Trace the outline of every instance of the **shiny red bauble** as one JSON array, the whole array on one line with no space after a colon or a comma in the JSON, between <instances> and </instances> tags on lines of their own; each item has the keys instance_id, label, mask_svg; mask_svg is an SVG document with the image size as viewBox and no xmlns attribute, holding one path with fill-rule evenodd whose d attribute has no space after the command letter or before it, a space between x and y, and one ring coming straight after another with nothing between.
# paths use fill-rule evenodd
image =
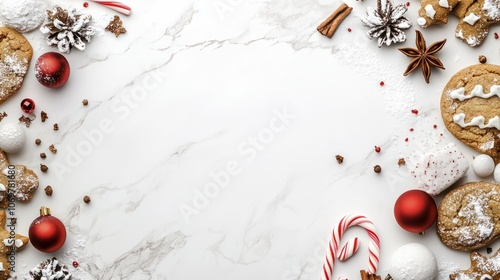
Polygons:
<instances>
[{"instance_id":1,"label":"shiny red bauble","mask_svg":"<svg viewBox=\"0 0 500 280\"><path fill-rule=\"evenodd\" d=\"M49 52L40 56L37 60L35 64L35 75L38 81L44 86L50 88L58 88L64 85L67 81L70 75L70 66L67 60L64 56L59 53L53 52Z\"/></svg>"},{"instance_id":2,"label":"shiny red bauble","mask_svg":"<svg viewBox=\"0 0 500 280\"><path fill-rule=\"evenodd\" d=\"M34 247L40 251L47 253L54 252L58 250L64 245L66 238L66 230L64 225L58 218L51 216L49 208L43 207L40 210L40 217L34 220L30 226L29 231L29 237L30 241Z\"/></svg>"},{"instance_id":3,"label":"shiny red bauble","mask_svg":"<svg viewBox=\"0 0 500 280\"><path fill-rule=\"evenodd\" d=\"M394 215L397 222L403 229L413 233L421 233L423 232L433 225L437 217L437 207L433 198L425 192L420 190L411 190L402 194L397 200L394 206Z\"/></svg>"},{"instance_id":4,"label":"shiny red bauble","mask_svg":"<svg viewBox=\"0 0 500 280\"><path fill-rule=\"evenodd\" d=\"M23 112L29 114L33 113L33 112L35 109L35 103L32 99L28 98L26 98L22 100L20 105Z\"/></svg>"}]
</instances>

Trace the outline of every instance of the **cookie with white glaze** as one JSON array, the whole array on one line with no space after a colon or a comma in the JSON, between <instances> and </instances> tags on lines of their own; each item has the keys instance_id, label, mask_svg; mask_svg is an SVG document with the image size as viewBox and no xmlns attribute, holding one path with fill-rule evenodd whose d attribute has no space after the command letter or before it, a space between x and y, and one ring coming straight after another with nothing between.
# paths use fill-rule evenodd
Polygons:
<instances>
[{"instance_id":1,"label":"cookie with white glaze","mask_svg":"<svg viewBox=\"0 0 500 280\"><path fill-rule=\"evenodd\" d=\"M437 228L438 235L443 244L452 249L464 251L472 251L484 247L492 242L500 236L500 185L486 182L472 182L461 186L449 192L442 201L438 209Z\"/></svg>"},{"instance_id":2,"label":"cookie with white glaze","mask_svg":"<svg viewBox=\"0 0 500 280\"><path fill-rule=\"evenodd\" d=\"M440 104L442 118L447 129L459 140L479 152L491 156L498 165L500 161L500 66L488 64L472 65L461 70L452 77L447 84L442 92Z\"/></svg>"}]
</instances>

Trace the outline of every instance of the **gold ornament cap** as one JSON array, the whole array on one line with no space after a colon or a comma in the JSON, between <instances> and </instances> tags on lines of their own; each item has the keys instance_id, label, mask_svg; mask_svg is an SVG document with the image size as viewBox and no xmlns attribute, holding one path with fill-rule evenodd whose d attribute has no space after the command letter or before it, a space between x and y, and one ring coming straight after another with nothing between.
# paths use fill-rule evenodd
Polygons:
<instances>
[{"instance_id":1,"label":"gold ornament cap","mask_svg":"<svg viewBox=\"0 0 500 280\"><path fill-rule=\"evenodd\" d=\"M49 216L51 215L51 211L50 208L46 207L47 206L42 206L40 209L40 216Z\"/></svg>"}]
</instances>

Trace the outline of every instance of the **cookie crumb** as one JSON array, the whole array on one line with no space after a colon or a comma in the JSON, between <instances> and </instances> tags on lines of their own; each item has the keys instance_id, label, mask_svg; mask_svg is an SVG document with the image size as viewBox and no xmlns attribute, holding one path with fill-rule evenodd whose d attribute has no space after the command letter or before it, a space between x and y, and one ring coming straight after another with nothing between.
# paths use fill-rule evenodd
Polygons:
<instances>
[{"instance_id":1,"label":"cookie crumb","mask_svg":"<svg viewBox=\"0 0 500 280\"><path fill-rule=\"evenodd\" d=\"M492 252L492 248L491 247L487 247L486 252L487 250L487 254L491 254Z\"/></svg>"},{"instance_id":2,"label":"cookie crumb","mask_svg":"<svg viewBox=\"0 0 500 280\"><path fill-rule=\"evenodd\" d=\"M382 169L381 169L380 165L375 165L374 168L374 172L377 173L381 173Z\"/></svg>"},{"instance_id":3,"label":"cookie crumb","mask_svg":"<svg viewBox=\"0 0 500 280\"><path fill-rule=\"evenodd\" d=\"M40 155L41 158L44 159L46 158L46 154L43 152L41 152Z\"/></svg>"},{"instance_id":4,"label":"cookie crumb","mask_svg":"<svg viewBox=\"0 0 500 280\"><path fill-rule=\"evenodd\" d=\"M340 155L336 155L335 157L338 163L338 164L342 164L344 159L344 157Z\"/></svg>"},{"instance_id":5,"label":"cookie crumb","mask_svg":"<svg viewBox=\"0 0 500 280\"><path fill-rule=\"evenodd\" d=\"M110 32L114 33L117 38L120 34L125 33L127 32L126 28L123 27L123 23L119 16L115 15L113 18L106 27L105 30Z\"/></svg>"},{"instance_id":6,"label":"cookie crumb","mask_svg":"<svg viewBox=\"0 0 500 280\"><path fill-rule=\"evenodd\" d=\"M41 143L41 139L36 138L38 139L35 140L35 144L38 145L42 144Z\"/></svg>"},{"instance_id":7,"label":"cookie crumb","mask_svg":"<svg viewBox=\"0 0 500 280\"><path fill-rule=\"evenodd\" d=\"M486 63L487 61L487 60L486 56L482 55L481 54L478 58L479 62L482 64Z\"/></svg>"},{"instance_id":8,"label":"cookie crumb","mask_svg":"<svg viewBox=\"0 0 500 280\"><path fill-rule=\"evenodd\" d=\"M49 168L45 165L44 164L40 164L40 170L43 172L47 172Z\"/></svg>"},{"instance_id":9,"label":"cookie crumb","mask_svg":"<svg viewBox=\"0 0 500 280\"><path fill-rule=\"evenodd\" d=\"M3 118L7 117L8 116L6 112L5 111L1 113L0 114L0 121L4 119Z\"/></svg>"},{"instance_id":10,"label":"cookie crumb","mask_svg":"<svg viewBox=\"0 0 500 280\"><path fill-rule=\"evenodd\" d=\"M83 105L86 106L88 105L88 100L87 99L83 99L82 102Z\"/></svg>"},{"instance_id":11,"label":"cookie crumb","mask_svg":"<svg viewBox=\"0 0 500 280\"><path fill-rule=\"evenodd\" d=\"M392 276L389 274L385 277L385 280L393 280Z\"/></svg>"},{"instance_id":12,"label":"cookie crumb","mask_svg":"<svg viewBox=\"0 0 500 280\"><path fill-rule=\"evenodd\" d=\"M46 112L42 111L41 112L41 121L44 122L48 119L48 116Z\"/></svg>"},{"instance_id":13,"label":"cookie crumb","mask_svg":"<svg viewBox=\"0 0 500 280\"><path fill-rule=\"evenodd\" d=\"M86 194L83 198L83 201L86 203L90 203L91 201L90 197L87 195Z\"/></svg>"},{"instance_id":14,"label":"cookie crumb","mask_svg":"<svg viewBox=\"0 0 500 280\"><path fill-rule=\"evenodd\" d=\"M53 190L51 186L49 185L45 187L44 190L47 196L52 196L53 192Z\"/></svg>"},{"instance_id":15,"label":"cookie crumb","mask_svg":"<svg viewBox=\"0 0 500 280\"><path fill-rule=\"evenodd\" d=\"M56 122L53 126L53 130L56 131L60 130L59 129L58 125Z\"/></svg>"},{"instance_id":16,"label":"cookie crumb","mask_svg":"<svg viewBox=\"0 0 500 280\"><path fill-rule=\"evenodd\" d=\"M398 166L401 166L406 164L405 159L404 158L400 158L398 161Z\"/></svg>"},{"instance_id":17,"label":"cookie crumb","mask_svg":"<svg viewBox=\"0 0 500 280\"><path fill-rule=\"evenodd\" d=\"M25 127L30 127L31 123L32 120L29 118L23 115L19 118L19 121L25 124L27 126Z\"/></svg>"},{"instance_id":18,"label":"cookie crumb","mask_svg":"<svg viewBox=\"0 0 500 280\"><path fill-rule=\"evenodd\" d=\"M57 149L55 148L53 144L49 146L49 150L54 154L57 153Z\"/></svg>"}]
</instances>

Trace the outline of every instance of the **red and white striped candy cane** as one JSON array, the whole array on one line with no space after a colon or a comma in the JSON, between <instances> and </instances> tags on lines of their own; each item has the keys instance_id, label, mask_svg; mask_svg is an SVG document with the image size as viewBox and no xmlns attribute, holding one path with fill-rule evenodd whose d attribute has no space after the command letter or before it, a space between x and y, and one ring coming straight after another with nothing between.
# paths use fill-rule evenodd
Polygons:
<instances>
[{"instance_id":1,"label":"red and white striped candy cane","mask_svg":"<svg viewBox=\"0 0 500 280\"><path fill-rule=\"evenodd\" d=\"M355 254L359 248L359 241L358 237L354 237L354 238L350 240L343 246L338 255L339 262L340 261L344 261L346 260Z\"/></svg>"},{"instance_id":2,"label":"red and white striped candy cane","mask_svg":"<svg viewBox=\"0 0 500 280\"><path fill-rule=\"evenodd\" d=\"M131 8L128 6L122 3L115 1L109 1L93 0L89 0L98 3L116 11L128 16L129 15L131 14Z\"/></svg>"},{"instance_id":3,"label":"red and white striped candy cane","mask_svg":"<svg viewBox=\"0 0 500 280\"><path fill-rule=\"evenodd\" d=\"M328 250L323 267L321 280L331 280L334 265L340 241L345 231L352 226L359 226L365 229L369 237L369 273L375 274L379 263L380 245L380 241L372 222L364 216L360 215L348 215L343 217L336 228L335 227L332 233L332 238L329 242Z\"/></svg>"}]
</instances>

